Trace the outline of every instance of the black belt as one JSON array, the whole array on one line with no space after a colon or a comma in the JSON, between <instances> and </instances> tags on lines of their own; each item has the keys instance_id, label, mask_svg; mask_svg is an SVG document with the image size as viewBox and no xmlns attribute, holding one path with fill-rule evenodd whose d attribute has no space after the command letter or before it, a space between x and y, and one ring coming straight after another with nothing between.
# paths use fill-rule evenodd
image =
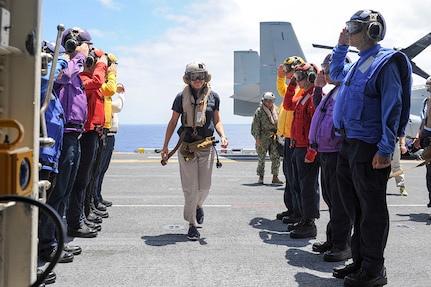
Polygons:
<instances>
[{"instance_id":1,"label":"black belt","mask_svg":"<svg viewBox=\"0 0 431 287\"><path fill-rule=\"evenodd\" d=\"M76 124L70 123L66 123L64 126L64 128L72 128L83 129L84 125L82 124Z\"/></svg>"}]
</instances>

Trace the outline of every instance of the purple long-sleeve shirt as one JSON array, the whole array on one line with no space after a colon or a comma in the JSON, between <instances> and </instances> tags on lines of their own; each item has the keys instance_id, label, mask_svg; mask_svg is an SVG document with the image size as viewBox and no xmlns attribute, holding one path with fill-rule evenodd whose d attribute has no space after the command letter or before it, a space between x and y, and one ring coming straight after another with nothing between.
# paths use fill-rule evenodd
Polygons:
<instances>
[{"instance_id":1,"label":"purple long-sleeve shirt","mask_svg":"<svg viewBox=\"0 0 431 287\"><path fill-rule=\"evenodd\" d=\"M64 71L63 76L55 81L54 89L58 96L64 110L65 120L65 126L64 133L75 131L82 133L87 116L87 99L83 83L79 75L85 63L86 56L79 52L69 61L68 67Z\"/></svg>"}]
</instances>

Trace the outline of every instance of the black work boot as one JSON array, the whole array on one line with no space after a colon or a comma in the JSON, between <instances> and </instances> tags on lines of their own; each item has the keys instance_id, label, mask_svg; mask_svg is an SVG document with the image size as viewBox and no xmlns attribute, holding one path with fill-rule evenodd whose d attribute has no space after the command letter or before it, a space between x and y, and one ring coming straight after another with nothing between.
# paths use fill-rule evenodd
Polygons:
<instances>
[{"instance_id":1,"label":"black work boot","mask_svg":"<svg viewBox=\"0 0 431 287\"><path fill-rule=\"evenodd\" d=\"M314 224L314 219L310 219L306 218L302 226L300 226L294 230L293 229L290 233L290 237L293 238L305 238L316 237L317 233L317 229L315 223Z\"/></svg>"},{"instance_id":2,"label":"black work boot","mask_svg":"<svg viewBox=\"0 0 431 287\"><path fill-rule=\"evenodd\" d=\"M305 218L301 218L299 222L293 223L289 223L287 226L287 231L290 232L297 229L302 226L303 226L305 222Z\"/></svg>"}]
</instances>

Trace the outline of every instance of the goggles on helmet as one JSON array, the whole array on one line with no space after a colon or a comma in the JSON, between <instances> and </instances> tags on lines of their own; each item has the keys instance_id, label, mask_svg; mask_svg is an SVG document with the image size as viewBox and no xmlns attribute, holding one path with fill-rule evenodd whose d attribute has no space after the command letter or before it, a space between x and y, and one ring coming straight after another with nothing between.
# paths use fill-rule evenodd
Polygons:
<instances>
[{"instance_id":1,"label":"goggles on helmet","mask_svg":"<svg viewBox=\"0 0 431 287\"><path fill-rule=\"evenodd\" d=\"M290 72L292 69L290 65L288 65L284 64L283 67L283 71L286 73Z\"/></svg>"},{"instance_id":2,"label":"goggles on helmet","mask_svg":"<svg viewBox=\"0 0 431 287\"><path fill-rule=\"evenodd\" d=\"M197 73L190 73L190 80L193 81L200 80L204 80L206 77L206 73L204 72L199 72Z\"/></svg>"},{"instance_id":3,"label":"goggles on helmet","mask_svg":"<svg viewBox=\"0 0 431 287\"><path fill-rule=\"evenodd\" d=\"M366 21L356 20L353 20L346 22L346 27L347 33L352 35L361 32L365 26L365 25L369 23Z\"/></svg>"},{"instance_id":4,"label":"goggles on helmet","mask_svg":"<svg viewBox=\"0 0 431 287\"><path fill-rule=\"evenodd\" d=\"M307 77L307 73L304 71L297 71L294 73L294 77L298 82L306 79Z\"/></svg>"}]
</instances>

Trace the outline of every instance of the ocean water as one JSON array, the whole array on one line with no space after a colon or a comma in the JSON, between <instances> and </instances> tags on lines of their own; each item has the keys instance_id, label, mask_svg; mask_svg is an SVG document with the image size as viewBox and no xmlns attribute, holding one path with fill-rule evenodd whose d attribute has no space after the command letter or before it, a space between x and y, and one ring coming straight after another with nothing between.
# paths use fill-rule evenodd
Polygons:
<instances>
[{"instance_id":1,"label":"ocean water","mask_svg":"<svg viewBox=\"0 0 431 287\"><path fill-rule=\"evenodd\" d=\"M145 150L162 148L166 130L166 125L162 124L138 125L132 125L120 124L118 132L116 136L115 151L124 152L133 152L138 150L138 148L144 148ZM251 128L251 124L224 124L225 133L229 141L228 149L255 149L255 142L250 132ZM170 141L169 145L169 149L172 149L176 144L178 140L178 134L175 132ZM215 138L219 139L217 134ZM218 149L221 146L217 145Z\"/></svg>"}]
</instances>

